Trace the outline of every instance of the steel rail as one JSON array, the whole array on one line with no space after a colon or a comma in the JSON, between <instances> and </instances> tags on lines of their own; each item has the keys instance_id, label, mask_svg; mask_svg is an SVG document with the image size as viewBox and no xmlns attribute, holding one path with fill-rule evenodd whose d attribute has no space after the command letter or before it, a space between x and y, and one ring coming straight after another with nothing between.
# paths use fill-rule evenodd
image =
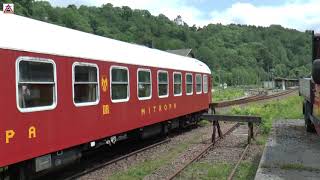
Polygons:
<instances>
[{"instance_id":1,"label":"steel rail","mask_svg":"<svg viewBox=\"0 0 320 180\"><path fill-rule=\"evenodd\" d=\"M251 102L263 100L270 99L277 97L283 96L291 93L297 90L295 89L291 89L293 90L289 90L282 92L270 95L258 95L252 96L245 98L233 100L227 101L225 101L213 103L211 104L213 105L217 108L231 106L236 105L243 104Z\"/></svg>"},{"instance_id":2,"label":"steel rail","mask_svg":"<svg viewBox=\"0 0 320 180\"><path fill-rule=\"evenodd\" d=\"M248 150L251 144L247 144L239 159L237 163L229 175L227 179L228 180L232 180L236 172L236 171L238 168L240 164ZM258 131L257 131L254 136L255 136L255 138L258 133Z\"/></svg>"},{"instance_id":3,"label":"steel rail","mask_svg":"<svg viewBox=\"0 0 320 180\"><path fill-rule=\"evenodd\" d=\"M130 153L109 161L99 164L96 165L90 168L78 173L72 175L72 176L65 178L68 180L74 179L85 175L89 173L100 169L104 167L118 162L119 161L123 160L138 154L142 152L153 148L165 143L170 142L170 139L164 139L164 140L148 146L141 149L139 149Z\"/></svg>"},{"instance_id":4,"label":"steel rail","mask_svg":"<svg viewBox=\"0 0 320 180\"><path fill-rule=\"evenodd\" d=\"M222 135L222 137L219 137L215 143L211 143L207 145L204 149L193 158L190 160L180 168L173 174L166 178L167 180L171 180L175 178L177 176L189 165L195 161L197 161L199 159L213 147L215 146L213 145L220 141L226 136L232 132L233 131L240 126L240 123L236 123L236 124L232 126L229 130Z\"/></svg>"}]
</instances>

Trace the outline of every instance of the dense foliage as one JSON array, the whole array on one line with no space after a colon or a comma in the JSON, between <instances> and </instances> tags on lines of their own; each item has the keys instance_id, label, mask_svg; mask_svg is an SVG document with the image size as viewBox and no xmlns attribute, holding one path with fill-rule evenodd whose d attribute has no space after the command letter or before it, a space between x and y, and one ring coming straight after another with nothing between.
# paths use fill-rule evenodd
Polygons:
<instances>
[{"instance_id":1,"label":"dense foliage","mask_svg":"<svg viewBox=\"0 0 320 180\"><path fill-rule=\"evenodd\" d=\"M259 27L233 24L225 26L220 24L210 24L201 28L194 26L188 26L185 22L184 25L179 25L162 14L155 16L151 15L147 10L134 10L128 7L115 7L111 4L107 4L100 7L91 7L70 5L66 8L60 7L52 7L47 1L19 0L12 0L15 5L15 13L32 18L91 33L132 43L140 44L151 47L163 50L171 49L192 48L197 58L209 65L213 72L215 78L215 82L225 82L230 85L245 84L253 84L276 77L289 77L296 78L309 74L310 68L311 50L310 33L297 31L290 29L286 29L278 25L272 25L269 27Z\"/></svg>"},{"instance_id":2,"label":"dense foliage","mask_svg":"<svg viewBox=\"0 0 320 180\"><path fill-rule=\"evenodd\" d=\"M243 97L245 96L245 92L244 89L241 88L229 87L225 89L219 88L215 88L213 93L212 100L214 102L225 101L232 100Z\"/></svg>"}]
</instances>

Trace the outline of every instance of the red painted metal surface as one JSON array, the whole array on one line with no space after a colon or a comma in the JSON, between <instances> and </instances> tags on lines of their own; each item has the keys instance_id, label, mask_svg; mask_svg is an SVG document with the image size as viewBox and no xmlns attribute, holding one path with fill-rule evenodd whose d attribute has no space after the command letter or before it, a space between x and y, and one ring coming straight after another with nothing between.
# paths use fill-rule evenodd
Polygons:
<instances>
[{"instance_id":1,"label":"red painted metal surface","mask_svg":"<svg viewBox=\"0 0 320 180\"><path fill-rule=\"evenodd\" d=\"M173 96L173 75L174 69L166 69L169 73L169 98L158 98L157 84L157 72L158 68L145 67L75 58L8 50L0 49L0 82L2 82L0 90L1 97L0 104L1 117L0 120L0 167L32 158L74 146L120 133L195 112L208 109L211 99L211 76L208 75L209 86L207 94L196 95L195 82L195 73L193 73L193 95L187 96L185 90L185 72L181 71L183 79L182 86L182 96ZM26 113L22 113L17 109L16 100L16 82L15 67L16 59L20 56L25 56L45 58L55 60L56 66L58 99L57 103L57 107L53 110ZM73 104L72 93L72 64L75 62L88 62L97 64L99 66L100 88L100 101L98 105L81 107L77 107ZM117 65L129 67L130 81L130 101L121 103L112 103L110 97L110 76L109 71L111 65ZM152 75L152 99L140 101L137 97L137 68L146 68L151 69ZM108 86L106 92L103 91L101 84L102 77L107 77L108 81ZM35 127L36 131L36 137L29 137L29 127ZM103 105L109 105L109 114L103 114ZM14 135L6 144L6 138L14 131Z\"/></svg>"},{"instance_id":2,"label":"red painted metal surface","mask_svg":"<svg viewBox=\"0 0 320 180\"><path fill-rule=\"evenodd\" d=\"M312 118L314 119L312 120L317 122L313 122L315 129L318 135L320 135L320 121L319 123L320 115L320 85L316 84L315 85L314 96L313 113L313 114L315 118Z\"/></svg>"}]
</instances>

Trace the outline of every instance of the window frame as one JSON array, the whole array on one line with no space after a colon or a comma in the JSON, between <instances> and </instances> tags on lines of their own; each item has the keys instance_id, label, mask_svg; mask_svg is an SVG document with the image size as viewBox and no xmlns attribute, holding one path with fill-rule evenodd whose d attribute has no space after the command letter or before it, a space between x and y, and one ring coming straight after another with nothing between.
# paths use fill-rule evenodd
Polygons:
<instances>
[{"instance_id":1,"label":"window frame","mask_svg":"<svg viewBox=\"0 0 320 180\"><path fill-rule=\"evenodd\" d=\"M204 74L206 75L203 75L202 79L203 83L203 87L202 90L203 88L203 93L206 94L207 94L209 90L208 79L208 75ZM205 80L204 82L205 77L204 79L205 76L207 80L206 85L207 92L206 90L205 92L205 87L204 89L205 85L204 87L205 83L204 84Z\"/></svg>"},{"instance_id":2,"label":"window frame","mask_svg":"<svg viewBox=\"0 0 320 180\"><path fill-rule=\"evenodd\" d=\"M180 72L173 72L173 95L176 96L182 96L183 88L183 86L182 83L183 85L182 80L183 82L182 73ZM180 77L181 81L181 84L180 82L181 86L181 92L179 94L175 94L175 84L179 84L177 83L175 83L175 77L174 79L175 74L179 74L181 78Z\"/></svg>"},{"instance_id":3,"label":"window frame","mask_svg":"<svg viewBox=\"0 0 320 180\"><path fill-rule=\"evenodd\" d=\"M189 95L193 95L194 90L193 83L194 85L193 81L194 83L193 78L193 74L191 73L186 73L185 76L185 81L186 91L186 95L191 96ZM188 93L187 90L187 84L188 86L187 77L189 75L191 75L192 82L191 85L192 89L191 87L192 90L191 93Z\"/></svg>"},{"instance_id":4,"label":"window frame","mask_svg":"<svg viewBox=\"0 0 320 180\"><path fill-rule=\"evenodd\" d=\"M138 68L137 71L137 96L139 100L148 100L152 98L152 73L150 69L142 68ZM150 74L150 96L148 97L139 97L139 72L142 71L149 72Z\"/></svg>"},{"instance_id":5,"label":"window frame","mask_svg":"<svg viewBox=\"0 0 320 180\"><path fill-rule=\"evenodd\" d=\"M17 108L20 112L24 113L35 112L43 111L52 110L56 108L58 103L58 94L57 89L58 84L57 79L57 71L55 61L51 59L35 57L25 56L21 56L16 59L15 71L16 69L16 102ZM19 86L20 72L19 65L21 61L36 62L38 62L49 63L53 65L53 70L54 76L53 74L54 82L51 84L54 84L53 102L52 105L46 106L32 107L22 108L20 107L19 98ZM40 84L45 82L38 82L34 84Z\"/></svg>"},{"instance_id":6,"label":"window frame","mask_svg":"<svg viewBox=\"0 0 320 180\"><path fill-rule=\"evenodd\" d=\"M99 68L97 64L84 62L74 62L72 66L72 99L73 103L76 107L93 106L99 104L100 100L100 87L99 80L100 82L99 75ZM74 89L75 83L75 67L78 66L82 66L93 67L97 68L97 97L96 101L92 102L88 102L76 103L74 99L75 97L75 93ZM90 84L89 82L88 84Z\"/></svg>"},{"instance_id":7,"label":"window frame","mask_svg":"<svg viewBox=\"0 0 320 180\"><path fill-rule=\"evenodd\" d=\"M169 88L170 90L169 85L169 75L168 71L162 70L158 70L157 73L157 83L158 97L161 98L165 98L169 97ZM159 93L160 92L159 89L159 84L160 86L159 81L159 73L166 73L167 75L167 94L165 95L160 96Z\"/></svg>"},{"instance_id":8,"label":"window frame","mask_svg":"<svg viewBox=\"0 0 320 180\"><path fill-rule=\"evenodd\" d=\"M130 100L130 73L128 67L124 66L112 65L111 67L110 65L109 71L110 75L109 73L110 81L110 99L112 103L116 103L127 102ZM128 79L127 86L128 86L127 91L127 98L125 99L121 99L113 100L112 97L112 69L115 69L113 68L118 69L125 69L127 72L127 81Z\"/></svg>"},{"instance_id":9,"label":"window frame","mask_svg":"<svg viewBox=\"0 0 320 180\"><path fill-rule=\"evenodd\" d=\"M195 77L195 82L196 80L195 84L196 94L202 94L203 88L202 89L203 84L202 75L200 74L196 74ZM200 85L201 89L198 93L197 88L197 76L200 76L201 80L200 79L201 87Z\"/></svg>"}]
</instances>

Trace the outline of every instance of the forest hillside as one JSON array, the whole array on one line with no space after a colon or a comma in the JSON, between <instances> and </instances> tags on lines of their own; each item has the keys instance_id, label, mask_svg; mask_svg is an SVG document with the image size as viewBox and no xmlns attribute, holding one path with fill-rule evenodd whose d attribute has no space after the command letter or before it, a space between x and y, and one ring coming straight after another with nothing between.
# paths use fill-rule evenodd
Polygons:
<instances>
[{"instance_id":1,"label":"forest hillside","mask_svg":"<svg viewBox=\"0 0 320 180\"><path fill-rule=\"evenodd\" d=\"M272 25L269 27L261 27L231 24L232 25L210 24L201 28L183 23L179 25L162 14L154 16L147 10L132 9L128 7L115 7L111 4L107 4L100 7L94 7L69 5L68 7L52 7L49 2L44 1L24 0L12 0L15 5L15 13L24 16L98 35L147 46L163 50L173 49L192 48L196 58L206 63L212 71L215 78L215 82L225 82L230 85L247 84L255 84L273 77L284 77L297 78L310 74L311 50L311 37L310 32L300 32L296 30L283 28L279 25ZM11 2L11 0L4 0L7 2Z\"/></svg>"}]
</instances>

